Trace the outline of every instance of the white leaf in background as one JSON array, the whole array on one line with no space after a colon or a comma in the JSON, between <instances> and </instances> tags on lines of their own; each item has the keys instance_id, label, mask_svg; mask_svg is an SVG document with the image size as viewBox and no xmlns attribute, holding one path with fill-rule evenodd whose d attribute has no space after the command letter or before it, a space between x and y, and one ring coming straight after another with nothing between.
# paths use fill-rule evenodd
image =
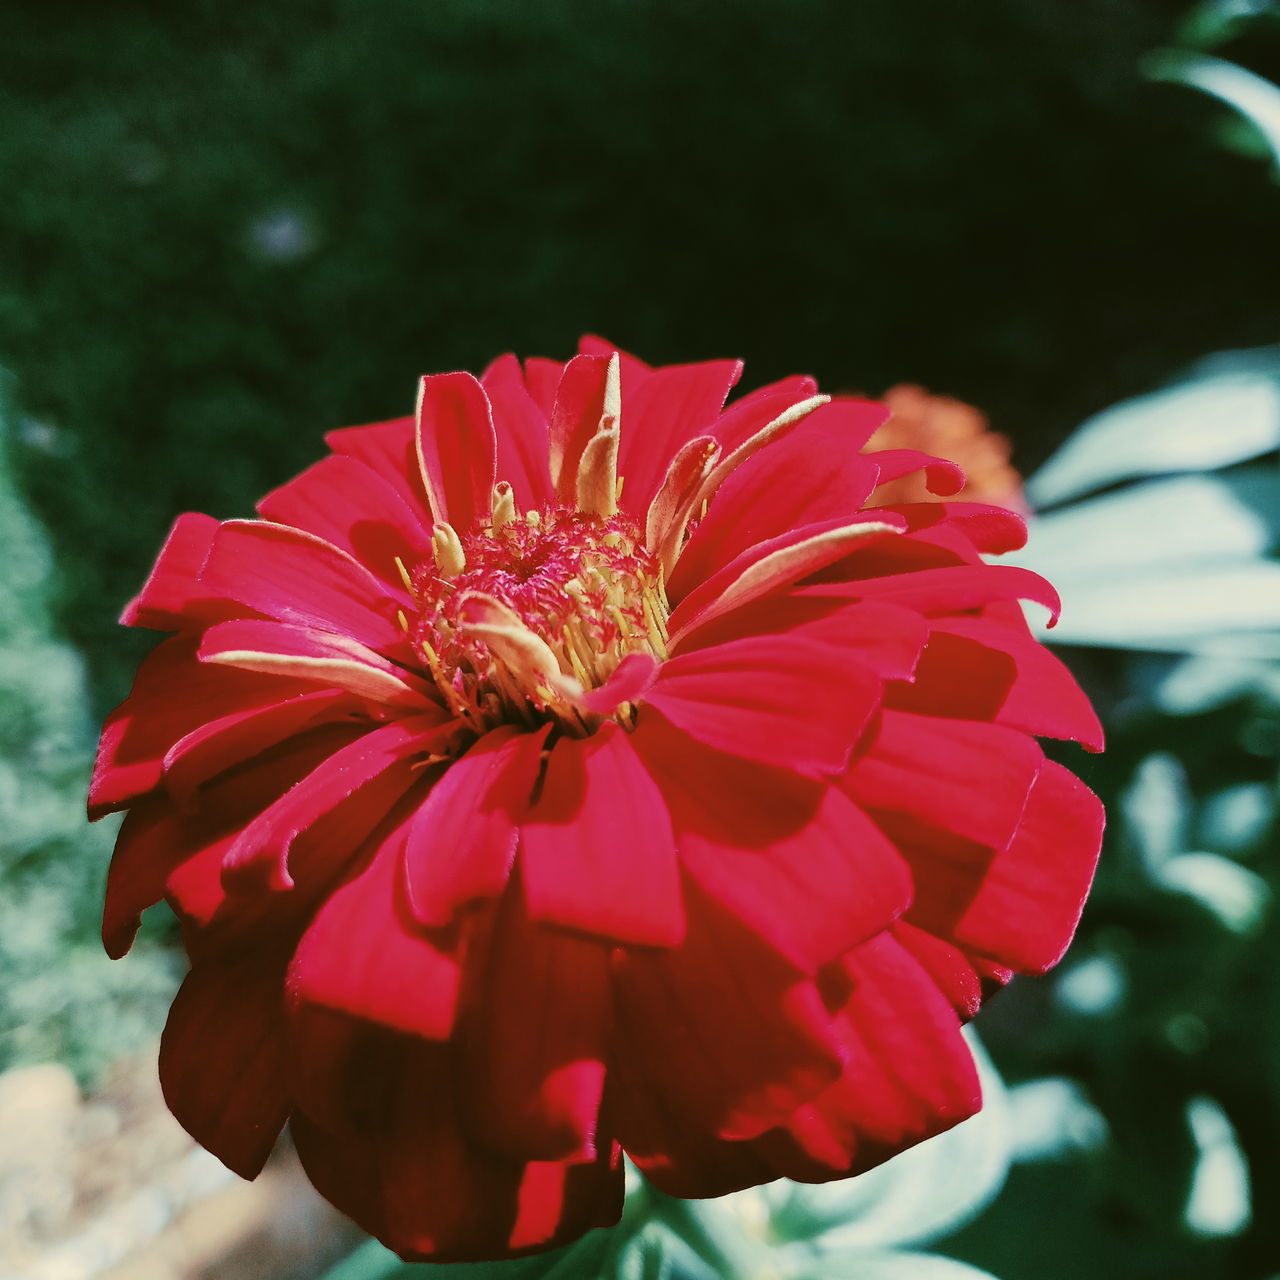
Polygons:
<instances>
[{"instance_id":1,"label":"white leaf in background","mask_svg":"<svg viewBox=\"0 0 1280 1280\"><path fill-rule=\"evenodd\" d=\"M1054 643L1195 653L1234 658L1280 658L1280 561L1261 560L1166 566L1109 574L1105 560L1081 563L1073 573L1058 573L1055 584L1063 600L1063 620L1044 637ZM1047 572L1033 556L1023 561L1038 572Z\"/></svg>"},{"instance_id":2,"label":"white leaf in background","mask_svg":"<svg viewBox=\"0 0 1280 1280\"><path fill-rule=\"evenodd\" d=\"M1245 851L1262 837L1274 812L1276 800L1275 788L1264 781L1232 784L1212 795L1202 805L1199 824L1200 844L1216 850L1231 853Z\"/></svg>"},{"instance_id":3,"label":"white leaf in background","mask_svg":"<svg viewBox=\"0 0 1280 1280\"><path fill-rule=\"evenodd\" d=\"M1074 963L1058 973L1053 986L1053 994L1057 1003L1072 1013L1089 1017L1105 1016L1117 1009L1127 995L1128 983L1127 975L1117 959L1109 955L1095 955Z\"/></svg>"},{"instance_id":4,"label":"white leaf in background","mask_svg":"<svg viewBox=\"0 0 1280 1280\"><path fill-rule=\"evenodd\" d=\"M834 1254L824 1259L820 1266L804 1271L796 1280L996 1280L990 1273L945 1256L891 1251L851 1251Z\"/></svg>"},{"instance_id":5,"label":"white leaf in background","mask_svg":"<svg viewBox=\"0 0 1280 1280\"><path fill-rule=\"evenodd\" d=\"M1139 764L1132 782L1121 798L1121 809L1125 822L1126 832L1136 845L1149 874L1154 874L1164 862L1186 848L1190 824L1192 797L1182 765L1172 754L1161 752L1149 755Z\"/></svg>"},{"instance_id":6,"label":"white leaf in background","mask_svg":"<svg viewBox=\"0 0 1280 1280\"><path fill-rule=\"evenodd\" d=\"M1214 96L1236 110L1256 128L1271 151L1276 163L1280 167L1280 89L1266 79L1235 64L1211 56L1168 50L1151 55L1146 64L1147 73L1153 78L1184 84Z\"/></svg>"},{"instance_id":7,"label":"white leaf in background","mask_svg":"<svg viewBox=\"0 0 1280 1280\"><path fill-rule=\"evenodd\" d=\"M1253 659L1232 659L1192 656L1184 659L1156 678L1150 694L1151 700L1158 709L1169 714L1188 715L1215 709L1243 696L1258 694L1280 706L1280 673L1275 664Z\"/></svg>"},{"instance_id":8,"label":"white leaf in background","mask_svg":"<svg viewBox=\"0 0 1280 1280\"><path fill-rule=\"evenodd\" d=\"M1232 1125L1220 1106L1210 1098L1201 1096L1191 1100L1187 1108L1187 1119L1198 1153L1184 1215L1187 1226L1197 1235L1216 1237L1237 1235L1247 1227L1251 1219L1251 1196L1249 1170Z\"/></svg>"},{"instance_id":9,"label":"white leaf in background","mask_svg":"<svg viewBox=\"0 0 1280 1280\"><path fill-rule=\"evenodd\" d=\"M1161 866L1154 878L1166 889L1190 896L1215 915L1226 928L1238 934L1248 933L1259 924L1270 901L1270 891L1265 880L1253 872L1218 854L1202 852L1191 852L1171 858Z\"/></svg>"},{"instance_id":10,"label":"white leaf in background","mask_svg":"<svg viewBox=\"0 0 1280 1280\"><path fill-rule=\"evenodd\" d=\"M1151 481L1055 510L1029 520L1028 545L1018 554L1002 557L1001 563L1024 563L1056 581L1061 575L1079 574L1085 564L1102 576L1118 575L1130 570L1182 564L1250 561L1265 554L1274 544L1280 531L1280 474L1272 467L1254 467L1226 475L1207 473Z\"/></svg>"},{"instance_id":11,"label":"white leaf in background","mask_svg":"<svg viewBox=\"0 0 1280 1280\"><path fill-rule=\"evenodd\" d=\"M1087 420L1027 483L1026 494L1033 507L1047 507L1118 482L1148 475L1221 468L1280 448L1280 391L1274 378L1256 371L1222 371L1117 404Z\"/></svg>"},{"instance_id":12,"label":"white leaf in background","mask_svg":"<svg viewBox=\"0 0 1280 1280\"><path fill-rule=\"evenodd\" d=\"M1009 1090L1008 1101L1014 1144L1014 1158L1019 1161L1034 1162L1060 1158L1076 1152L1097 1150L1107 1142L1108 1127L1104 1118L1088 1099L1080 1083L1064 1077L1046 1077L1021 1083Z\"/></svg>"}]
</instances>

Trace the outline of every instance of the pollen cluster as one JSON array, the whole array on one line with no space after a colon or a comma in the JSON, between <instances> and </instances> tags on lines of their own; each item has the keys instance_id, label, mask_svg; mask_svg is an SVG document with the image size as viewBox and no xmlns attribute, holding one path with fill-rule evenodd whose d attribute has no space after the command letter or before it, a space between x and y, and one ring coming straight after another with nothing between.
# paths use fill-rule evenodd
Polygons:
<instances>
[{"instance_id":1,"label":"pollen cluster","mask_svg":"<svg viewBox=\"0 0 1280 1280\"><path fill-rule=\"evenodd\" d=\"M437 526L434 555L406 575L418 610L405 627L435 682L457 714L480 730L511 720L532 725L555 717L572 732L587 732L601 719L577 706L575 696L601 687L627 655L644 652L660 660L666 656L668 609L657 560L644 545L638 522L624 513L602 516L559 505L515 514L496 492L492 521L460 537L448 526Z\"/></svg>"}]
</instances>

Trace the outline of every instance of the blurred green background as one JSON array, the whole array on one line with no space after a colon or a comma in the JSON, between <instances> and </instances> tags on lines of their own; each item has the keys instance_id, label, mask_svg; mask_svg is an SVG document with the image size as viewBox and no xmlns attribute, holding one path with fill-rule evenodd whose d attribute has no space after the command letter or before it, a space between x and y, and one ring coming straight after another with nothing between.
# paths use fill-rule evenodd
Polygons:
<instances>
[{"instance_id":1,"label":"blurred green background","mask_svg":"<svg viewBox=\"0 0 1280 1280\"><path fill-rule=\"evenodd\" d=\"M1279 191L1256 134L1214 100L1143 73L1155 49L1197 46L1280 79L1280 23L1269 4L1178 5L1144 0L303 0L273 5L9 0L0 12L0 365L8 367L0 695L5 699L0 814L10 814L0 904L7 989L0 1024L0 1064L62 1055L85 1079L158 1020L173 974L161 926L132 968L98 965L92 934L109 833L85 834L75 813L91 724L122 696L148 638L114 626L177 511L234 516L318 455L323 430L409 412L418 373L481 366L501 351L566 356L582 331L597 330L655 362L743 356L749 384L804 370L832 389L878 390L907 379L983 407L1029 473L1090 413L1162 382L1200 354L1276 340ZM1108 1123L1109 1142L1017 1167L1002 1200L943 1249L1012 1280L1280 1275L1280 1236L1265 1207L1280 1204L1280 994L1274 921L1228 929L1185 895L1158 895L1136 868L1142 833L1116 820L1109 864L1077 949L1122 971L1123 997L1083 1013L1048 983L1015 985L983 1023L999 1065L1013 1080L1059 1075L1077 1080ZM1181 823L1276 886L1274 800L1280 698L1251 684L1215 703L1170 709L1148 694L1167 672L1097 649L1072 659L1106 709L1113 753L1079 767L1110 802L1130 793L1151 754L1172 762ZM1203 1094L1229 1115L1253 1175L1253 1219L1227 1232L1196 1232L1184 1213L1196 1153L1187 1102ZM1263 816L1230 836L1201 836L1198 818L1236 786L1252 786Z\"/></svg>"}]
</instances>

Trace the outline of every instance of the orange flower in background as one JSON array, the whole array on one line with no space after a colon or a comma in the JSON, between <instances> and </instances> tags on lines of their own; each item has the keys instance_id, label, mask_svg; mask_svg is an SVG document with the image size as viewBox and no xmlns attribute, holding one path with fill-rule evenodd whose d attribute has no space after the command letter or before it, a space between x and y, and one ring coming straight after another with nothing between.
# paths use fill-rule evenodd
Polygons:
<instances>
[{"instance_id":1,"label":"orange flower in background","mask_svg":"<svg viewBox=\"0 0 1280 1280\"><path fill-rule=\"evenodd\" d=\"M1066 950L1090 884L1103 826L1098 799L1038 746L1037 735L1101 746L1101 725L1068 670L1030 635L1019 599L1057 606L1053 588L1031 572L982 560L1022 545L1026 527L1007 508L871 498L921 470L936 492L960 488L959 469L914 447L861 452L885 411L792 377L728 401L742 370L736 360L653 368L593 338L568 363L500 357L479 379L457 372L424 378L415 416L329 434L330 454L260 502L258 521L182 515L124 622L167 632L104 729L91 791L93 816L127 808L108 882L103 938L113 956L127 951L143 910L163 897L179 916L191 967L166 1027L159 1066L168 1104L191 1133L238 1173L254 1176L287 1122L309 1177L332 1202L406 1258L496 1258L559 1246L621 1213L624 1151L662 1192L700 1198L784 1177L817 1183L858 1173L972 1114L981 1094L961 1025L1012 972L1044 973Z\"/></svg>"},{"instance_id":2,"label":"orange flower in background","mask_svg":"<svg viewBox=\"0 0 1280 1280\"><path fill-rule=\"evenodd\" d=\"M1022 490L1022 477L1009 461L1013 449L1007 437L990 430L987 417L978 409L954 398L932 394L915 384L897 384L879 397L893 415L873 433L866 447L868 452L908 448L956 462L965 474L965 485L949 500L988 502L1025 514L1027 507ZM924 473L916 472L882 483L872 496L873 503L886 504L942 500L929 490Z\"/></svg>"}]
</instances>

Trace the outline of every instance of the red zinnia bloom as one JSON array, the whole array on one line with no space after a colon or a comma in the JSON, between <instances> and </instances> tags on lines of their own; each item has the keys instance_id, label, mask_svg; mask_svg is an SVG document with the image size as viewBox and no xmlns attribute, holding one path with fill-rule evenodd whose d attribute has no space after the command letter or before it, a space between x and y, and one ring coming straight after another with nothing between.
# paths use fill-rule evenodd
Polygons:
<instances>
[{"instance_id":1,"label":"red zinnia bloom","mask_svg":"<svg viewBox=\"0 0 1280 1280\"><path fill-rule=\"evenodd\" d=\"M980 559L1023 542L1022 520L1000 508L930 502L866 508L876 485L922 469L936 492L961 487L956 467L912 451L859 452L885 413L869 402L818 396L810 379L794 376L723 405L742 368L729 360L654 369L593 339L567 364L501 357L479 379L457 372L422 379L416 417L332 433L332 454L262 501L259 521L180 517L125 623L176 632L152 653L104 731L90 798L94 814L128 807L108 882L104 937L113 956L127 950L143 909L163 896L180 917L192 966L165 1029L160 1066L169 1106L193 1135L242 1175L255 1174L287 1121L310 1178L335 1204L405 1257L486 1258L556 1246L620 1213L623 1150L663 1191L705 1197L782 1176L817 1182L859 1172L975 1111L979 1087L960 1029L990 985L1053 965L1068 944L1089 884L1103 823L1096 797L1036 745L1034 733L1101 745L1097 718L1064 667L1029 635L1017 599L1054 604L1053 590L1033 573Z\"/></svg>"}]
</instances>

